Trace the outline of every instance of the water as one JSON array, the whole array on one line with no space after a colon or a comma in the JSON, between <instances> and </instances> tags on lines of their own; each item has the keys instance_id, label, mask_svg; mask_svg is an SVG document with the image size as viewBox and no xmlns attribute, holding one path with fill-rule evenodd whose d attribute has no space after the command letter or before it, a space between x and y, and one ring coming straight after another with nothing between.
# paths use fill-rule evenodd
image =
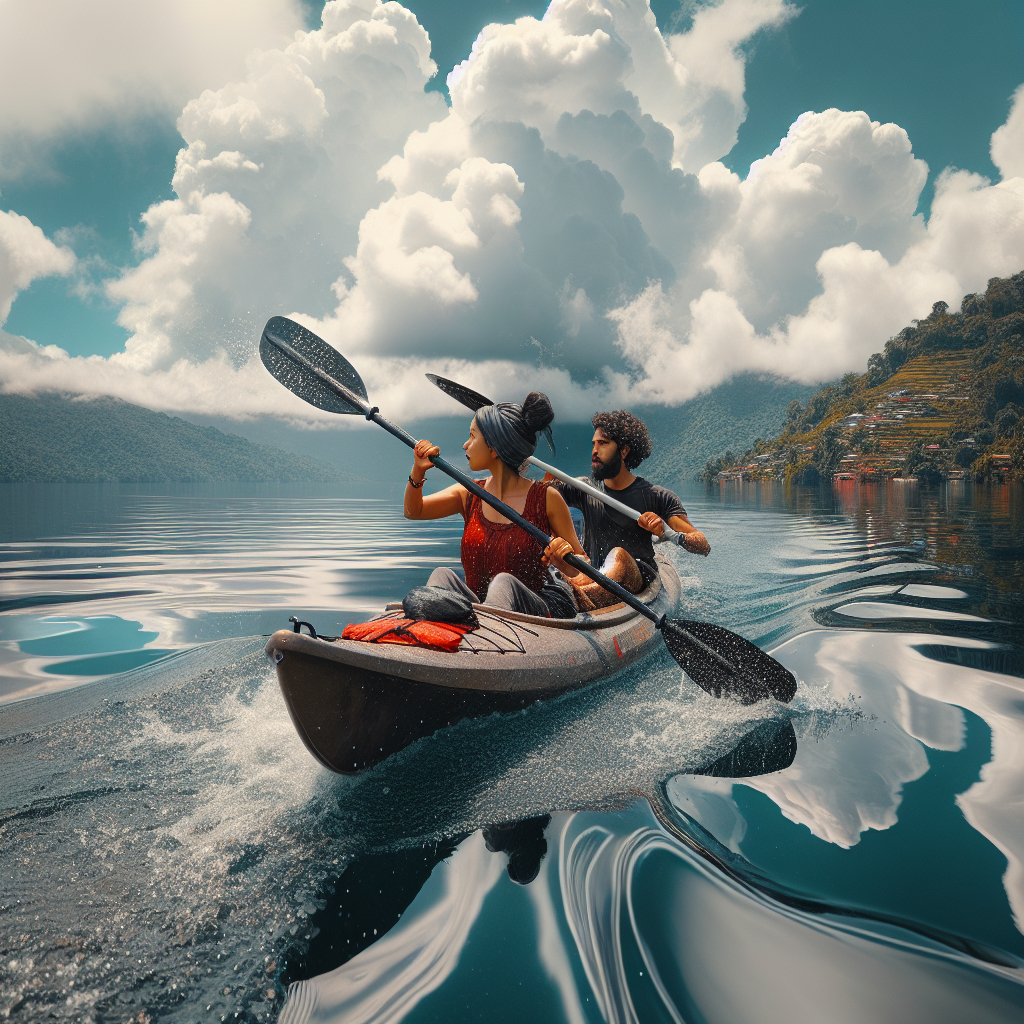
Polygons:
<instances>
[{"instance_id":1,"label":"water","mask_svg":"<svg viewBox=\"0 0 1024 1024\"><path fill-rule=\"evenodd\" d=\"M4 485L1 493L0 872L0 1013L25 1021L472 1021L1017 1021L1024 996L1024 690L1020 633L1024 568L1024 495L1019 488L850 487L835 494L753 487L683 495L715 549L707 561L677 551L687 616L717 621L772 650L801 680L794 703L742 707L703 695L665 655L609 682L514 715L463 723L420 742L357 779L331 776L306 753L289 722L260 638L296 614L331 633L422 581L430 567L457 561L459 523L405 524L394 502L270 488L125 488Z\"/></svg>"}]
</instances>

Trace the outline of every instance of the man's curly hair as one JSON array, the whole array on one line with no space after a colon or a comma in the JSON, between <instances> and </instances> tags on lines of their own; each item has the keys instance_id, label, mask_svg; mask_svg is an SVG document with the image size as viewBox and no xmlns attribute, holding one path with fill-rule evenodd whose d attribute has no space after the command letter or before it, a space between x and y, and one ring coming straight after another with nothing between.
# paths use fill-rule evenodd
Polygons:
<instances>
[{"instance_id":1,"label":"man's curly hair","mask_svg":"<svg viewBox=\"0 0 1024 1024\"><path fill-rule=\"evenodd\" d=\"M623 446L629 446L629 452L623 457L626 467L632 471L651 455L652 445L645 423L625 409L612 412L597 413L592 420L592 424L595 429L600 429L618 446L620 453Z\"/></svg>"}]
</instances>

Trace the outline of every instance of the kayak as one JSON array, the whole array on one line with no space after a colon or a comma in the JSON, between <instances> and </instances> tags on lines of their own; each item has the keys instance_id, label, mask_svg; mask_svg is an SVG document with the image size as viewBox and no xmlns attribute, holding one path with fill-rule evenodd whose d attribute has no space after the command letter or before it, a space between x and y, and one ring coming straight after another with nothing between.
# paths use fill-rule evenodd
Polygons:
<instances>
[{"instance_id":1,"label":"kayak","mask_svg":"<svg viewBox=\"0 0 1024 1024\"><path fill-rule=\"evenodd\" d=\"M422 738L463 719L510 712L608 677L639 661L663 644L651 620L623 603L578 615L573 619L554 619L525 614L474 604L480 626L464 636L457 651L319 637L283 629L270 636L265 652L275 662L278 681L290 716L304 744L317 760L334 772L353 776ZM680 597L680 580L673 563L657 555L658 577L637 597L657 615L674 615ZM401 604L392 604L380 617L402 617Z\"/></svg>"}]
</instances>

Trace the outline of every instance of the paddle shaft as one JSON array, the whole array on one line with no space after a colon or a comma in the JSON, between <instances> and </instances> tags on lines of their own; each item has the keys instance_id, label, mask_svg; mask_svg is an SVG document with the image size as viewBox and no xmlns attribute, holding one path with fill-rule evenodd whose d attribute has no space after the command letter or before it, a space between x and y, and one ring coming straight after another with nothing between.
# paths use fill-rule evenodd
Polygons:
<instances>
[{"instance_id":1,"label":"paddle shaft","mask_svg":"<svg viewBox=\"0 0 1024 1024\"><path fill-rule=\"evenodd\" d=\"M527 461L531 464L562 481L590 495L634 521L639 521L641 513L612 497L605 492L560 470L532 456ZM681 546L685 546L685 535L674 530L665 523L663 535L654 537L656 541L671 542L677 543Z\"/></svg>"},{"instance_id":2,"label":"paddle shaft","mask_svg":"<svg viewBox=\"0 0 1024 1024\"><path fill-rule=\"evenodd\" d=\"M562 559L648 619L663 633L670 627L674 636L681 638L736 678L742 674L738 667L695 635L680 622L655 613L619 584L607 577L588 562L571 553ZM413 450L417 442L411 435L379 414L379 409L318 367L288 343L266 331L263 338L296 364L304 368L352 408L361 410L367 420L375 422ZM540 529L444 460L438 457L432 463L490 505L536 540L543 548L552 540Z\"/></svg>"},{"instance_id":3,"label":"paddle shaft","mask_svg":"<svg viewBox=\"0 0 1024 1024\"><path fill-rule=\"evenodd\" d=\"M379 409L331 377L290 345L278 338L267 335L267 340L292 360L314 375L327 387L349 404L362 410L366 419L376 423L413 450L418 442L410 434L381 415ZM462 485L526 532L545 549L552 539L542 530L439 456L431 460L433 465ZM593 580L660 627L666 617L656 614L626 589L574 554L568 554L562 560ZM727 664L720 656L698 640L693 638L710 655Z\"/></svg>"},{"instance_id":4,"label":"paddle shaft","mask_svg":"<svg viewBox=\"0 0 1024 1024\"><path fill-rule=\"evenodd\" d=\"M636 522L640 519L641 513L612 497L606 492L576 478L570 476L557 468L531 455L527 461L534 466L562 481L588 494ZM474 412L478 411L481 407L494 404L489 398L453 381L428 373L426 377L443 392ZM655 536L656 541L676 542L685 548L685 535L672 530L666 522L662 536ZM554 447L549 435L548 440ZM550 436L550 427L547 432Z\"/></svg>"}]
</instances>

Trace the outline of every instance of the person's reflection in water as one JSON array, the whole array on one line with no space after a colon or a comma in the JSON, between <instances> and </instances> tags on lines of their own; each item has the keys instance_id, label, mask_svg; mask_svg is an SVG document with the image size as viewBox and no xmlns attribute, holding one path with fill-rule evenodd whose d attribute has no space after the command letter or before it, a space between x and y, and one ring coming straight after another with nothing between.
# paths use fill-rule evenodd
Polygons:
<instances>
[{"instance_id":1,"label":"person's reflection in water","mask_svg":"<svg viewBox=\"0 0 1024 1024\"><path fill-rule=\"evenodd\" d=\"M497 824L485 827L482 832L487 849L493 853L504 852L508 857L508 873L510 878L519 885L527 885L537 877L541 862L547 851L547 843L544 832L551 819L549 813L515 822Z\"/></svg>"}]
</instances>

